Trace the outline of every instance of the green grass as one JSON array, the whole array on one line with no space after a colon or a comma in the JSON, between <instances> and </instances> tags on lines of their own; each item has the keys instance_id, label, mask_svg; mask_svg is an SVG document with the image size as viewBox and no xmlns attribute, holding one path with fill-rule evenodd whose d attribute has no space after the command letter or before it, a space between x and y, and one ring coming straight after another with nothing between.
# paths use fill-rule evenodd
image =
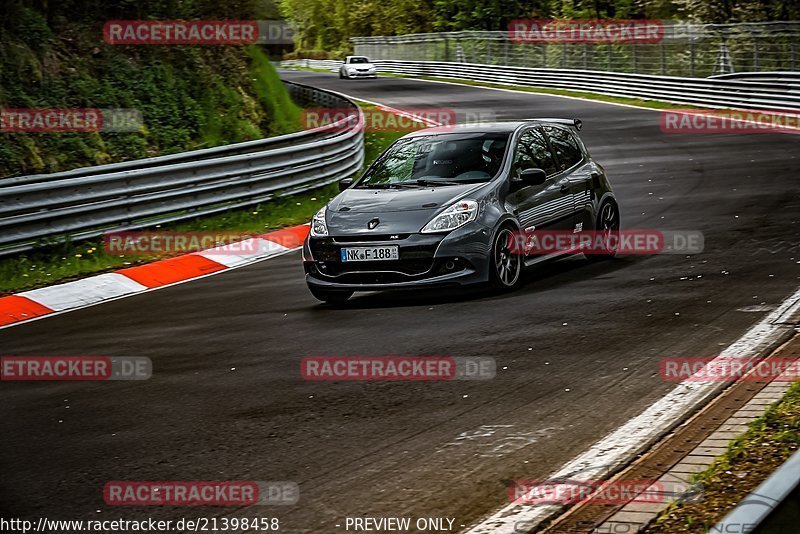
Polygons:
<instances>
[{"instance_id":1,"label":"green grass","mask_svg":"<svg viewBox=\"0 0 800 534\"><path fill-rule=\"evenodd\" d=\"M70 242L42 247L37 250L0 259L0 294L7 294L68 281L95 274L161 259L169 255L121 255L109 254L104 250L102 238L78 242ZM197 218L179 223L160 225L146 230L150 231L203 232L222 232L263 233L308 222L314 213L338 193L338 184L333 184L310 192L274 200L245 209L232 210L218 215ZM365 165L371 163L382 151L403 134L399 133L365 132ZM374 107L364 103L365 108Z\"/></svg>"},{"instance_id":2,"label":"green grass","mask_svg":"<svg viewBox=\"0 0 800 534\"><path fill-rule=\"evenodd\" d=\"M481 87L508 89L516 91L559 96L565 96L593 100L610 103L623 104L634 106L661 110L662 109L695 109L693 106L654 100L647 100L635 98L610 96L596 93L538 87L481 82L459 79L424 76L416 78L427 80L448 82Z\"/></svg>"},{"instance_id":3,"label":"green grass","mask_svg":"<svg viewBox=\"0 0 800 534\"><path fill-rule=\"evenodd\" d=\"M705 109L689 105L653 100L647 100L635 98L610 96L596 93L538 87L482 82L456 78L424 76L417 76L394 73L383 73L379 76L416 79L455 83L479 87L496 88L539 94L574 97L603 102L614 103L661 110L666 109ZM306 67L282 67L319 72L329 72L329 70Z\"/></svg>"},{"instance_id":4,"label":"green grass","mask_svg":"<svg viewBox=\"0 0 800 534\"><path fill-rule=\"evenodd\" d=\"M660 533L666 534L704 532L719 521L795 452L800 445L800 382L795 382L783 398L769 407L765 414L751 423L747 431L730 443L726 452L715 460L707 469L692 479L702 488L702 494L696 502L677 503L664 510L644 531L651 534Z\"/></svg>"}]
</instances>

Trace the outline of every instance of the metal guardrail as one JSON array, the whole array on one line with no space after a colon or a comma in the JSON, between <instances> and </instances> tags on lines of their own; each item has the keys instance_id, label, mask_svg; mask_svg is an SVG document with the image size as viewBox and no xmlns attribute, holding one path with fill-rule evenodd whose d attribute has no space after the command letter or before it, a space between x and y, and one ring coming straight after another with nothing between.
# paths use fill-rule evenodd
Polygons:
<instances>
[{"instance_id":1,"label":"metal guardrail","mask_svg":"<svg viewBox=\"0 0 800 534\"><path fill-rule=\"evenodd\" d=\"M700 77L733 72L796 70L800 67L800 21L782 21L724 24L701 24L672 20L662 20L663 33L657 42L573 42L559 39L557 25L552 31L553 39L538 41L527 40L524 34L517 34L512 28L493 31L466 31L379 36L352 37L356 54L369 56L374 60L412 60L445 61L522 66L532 68L549 68L599 70L645 74Z\"/></svg>"},{"instance_id":2,"label":"metal guardrail","mask_svg":"<svg viewBox=\"0 0 800 534\"><path fill-rule=\"evenodd\" d=\"M771 110L800 110L800 91L795 83L711 78L689 78L595 71L560 69L546 69L451 62L382 60L374 62L379 72L404 74L409 75L460 79L509 85L532 86L590 92L611 96L640 98L694 106ZM282 62L282 66L299 66L328 69L335 69L341 62L326 60L295 60Z\"/></svg>"},{"instance_id":3,"label":"metal guardrail","mask_svg":"<svg viewBox=\"0 0 800 534\"><path fill-rule=\"evenodd\" d=\"M745 534L752 532L774 512L780 505L800 484L800 450L794 454L750 494L733 510L721 521L714 526L709 532L714 533L736 533Z\"/></svg>"},{"instance_id":4,"label":"metal guardrail","mask_svg":"<svg viewBox=\"0 0 800 534\"><path fill-rule=\"evenodd\" d=\"M141 228L215 213L256 204L278 197L301 192L340 180L360 170L364 162L363 114L356 104L339 94L298 84L285 82L294 100L302 105L353 109L353 115L327 126L281 136L164 156L100 166L82 168L60 173L0 179L0 256L30 249L42 244L97 237L107 231Z\"/></svg>"},{"instance_id":5,"label":"metal guardrail","mask_svg":"<svg viewBox=\"0 0 800 534\"><path fill-rule=\"evenodd\" d=\"M756 81L772 83L783 83L798 86L793 89L800 92L800 71L796 72L788 71L776 71L772 72L746 72L723 74L709 77L715 79L742 80L747 81Z\"/></svg>"}]
</instances>

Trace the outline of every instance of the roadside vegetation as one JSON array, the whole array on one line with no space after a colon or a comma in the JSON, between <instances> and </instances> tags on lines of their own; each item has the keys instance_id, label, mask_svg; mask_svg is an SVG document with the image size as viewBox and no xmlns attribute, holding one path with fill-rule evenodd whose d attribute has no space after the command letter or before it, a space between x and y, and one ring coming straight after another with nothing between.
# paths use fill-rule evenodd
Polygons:
<instances>
[{"instance_id":1,"label":"roadside vegetation","mask_svg":"<svg viewBox=\"0 0 800 534\"><path fill-rule=\"evenodd\" d=\"M784 0L738 0L734 2L713 2L702 0L537 0L533 2L520 2L515 0L360 0L354 3L350 0L279 0L282 11L298 30L295 53L286 58L305 57L316 59L340 58L353 50L350 37L469 30L507 30L509 22L516 19L676 19L708 23L753 22L776 20L800 20L800 3Z\"/></svg>"},{"instance_id":2,"label":"roadside vegetation","mask_svg":"<svg viewBox=\"0 0 800 534\"><path fill-rule=\"evenodd\" d=\"M726 453L718 458L703 472L698 474L694 479L703 489L702 498L695 502L674 504L662 512L644 531L649 534L695 533L704 532L718 522L795 452L800 445L800 382L795 382L782 399L770 407L764 415L750 424L749 430L731 443Z\"/></svg>"},{"instance_id":3,"label":"roadside vegetation","mask_svg":"<svg viewBox=\"0 0 800 534\"><path fill-rule=\"evenodd\" d=\"M283 134L300 129L300 109L294 105L267 57L257 46L114 46L103 42L103 23L108 20L205 18L214 19L261 19L261 2L226 3L222 6L206 0L188 0L177 3L164 0L144 0L140 2L90 1L29 2L25 0L5 0L0 25L0 69L3 79L0 89L0 108L112 108L135 109L142 113L144 126L138 131L129 133L96 132L66 133L0 133L0 177L55 172L80 167L154 156Z\"/></svg>"},{"instance_id":4,"label":"roadside vegetation","mask_svg":"<svg viewBox=\"0 0 800 534\"><path fill-rule=\"evenodd\" d=\"M33 251L0 259L0 295L13 293L77 279L91 275L149 262L169 256L169 254L131 255L109 254L104 248L102 238L77 242L69 242L41 247ZM306 193L280 198L248 208L229 211L218 215L203 217L178 223L160 225L144 230L149 231L198 232L240 232L244 234L261 234L285 227L306 223L326 203L338 193L338 184L333 184ZM382 151L403 134L396 132L365 132L365 165L371 163ZM363 109L371 109L372 105L362 104Z\"/></svg>"}]
</instances>

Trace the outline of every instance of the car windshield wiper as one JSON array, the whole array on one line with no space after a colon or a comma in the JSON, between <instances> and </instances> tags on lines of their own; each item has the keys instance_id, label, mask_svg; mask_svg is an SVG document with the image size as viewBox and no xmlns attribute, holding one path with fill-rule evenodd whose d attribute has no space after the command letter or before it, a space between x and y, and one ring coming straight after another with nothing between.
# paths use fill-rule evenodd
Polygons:
<instances>
[{"instance_id":1,"label":"car windshield wiper","mask_svg":"<svg viewBox=\"0 0 800 534\"><path fill-rule=\"evenodd\" d=\"M413 181L403 182L397 185L405 187L423 187L441 185L462 185L463 182L450 181L444 180L435 180L419 179Z\"/></svg>"},{"instance_id":2,"label":"car windshield wiper","mask_svg":"<svg viewBox=\"0 0 800 534\"><path fill-rule=\"evenodd\" d=\"M402 186L397 183L375 183L373 184L366 184L357 186L357 188L374 189L381 189L398 188Z\"/></svg>"}]
</instances>

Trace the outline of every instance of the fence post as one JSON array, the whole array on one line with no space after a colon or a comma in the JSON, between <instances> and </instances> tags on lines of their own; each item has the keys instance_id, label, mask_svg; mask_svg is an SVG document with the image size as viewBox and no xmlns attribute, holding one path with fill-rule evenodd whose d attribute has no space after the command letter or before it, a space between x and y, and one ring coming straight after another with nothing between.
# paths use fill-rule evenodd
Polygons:
<instances>
[{"instance_id":1,"label":"fence post","mask_svg":"<svg viewBox=\"0 0 800 534\"><path fill-rule=\"evenodd\" d=\"M659 46L660 52L660 58L661 74L666 76L666 56L665 47L663 39L662 39Z\"/></svg>"},{"instance_id":2,"label":"fence post","mask_svg":"<svg viewBox=\"0 0 800 534\"><path fill-rule=\"evenodd\" d=\"M758 38L753 34L753 57L754 67L753 67L755 72L759 72L759 57L758 42Z\"/></svg>"}]
</instances>

